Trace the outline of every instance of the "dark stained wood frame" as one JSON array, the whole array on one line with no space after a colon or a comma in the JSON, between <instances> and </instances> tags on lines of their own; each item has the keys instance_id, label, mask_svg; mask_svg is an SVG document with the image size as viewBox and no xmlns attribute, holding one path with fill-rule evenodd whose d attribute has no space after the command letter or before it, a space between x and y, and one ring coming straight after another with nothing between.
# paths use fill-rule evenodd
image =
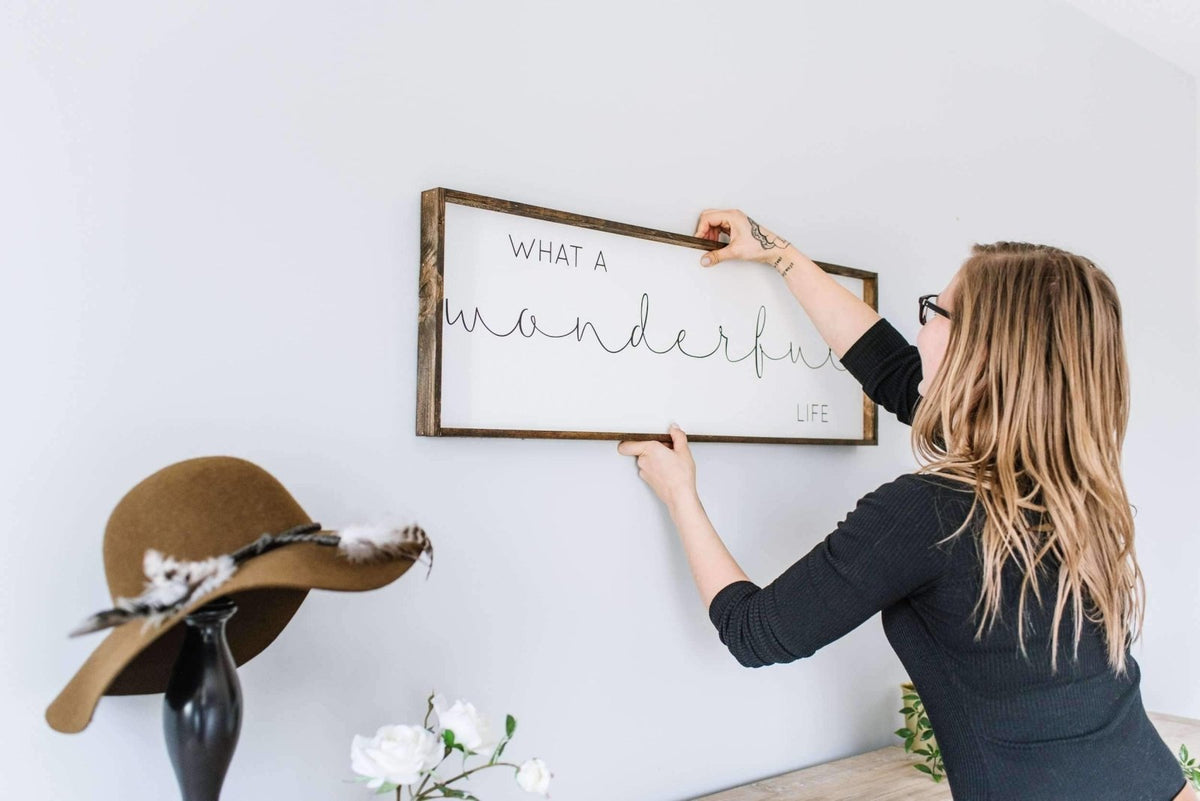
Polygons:
<instances>
[{"instance_id":1,"label":"dark stained wood frame","mask_svg":"<svg viewBox=\"0 0 1200 801\"><path fill-rule=\"evenodd\" d=\"M443 300L445 204L452 203L704 250L723 248L724 243L438 187L421 192L421 257L419 284L416 434L420 436L483 436L487 437L637 440L654 439L669 444L669 433L564 431L457 428L442 428L440 420ZM689 435L689 441L751 442L760 443L877 445L877 406L863 393L863 439L796 438L706 435ZM864 280L864 301L877 311L878 277L875 273L823 262L815 262L828 273L858 278Z\"/></svg>"}]
</instances>

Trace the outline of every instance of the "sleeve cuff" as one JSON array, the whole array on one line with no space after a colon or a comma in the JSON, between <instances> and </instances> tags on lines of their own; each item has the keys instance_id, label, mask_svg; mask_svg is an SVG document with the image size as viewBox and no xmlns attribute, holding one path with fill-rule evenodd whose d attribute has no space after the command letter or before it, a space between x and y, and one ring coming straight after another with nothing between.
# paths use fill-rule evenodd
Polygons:
<instances>
[{"instance_id":1,"label":"sleeve cuff","mask_svg":"<svg viewBox=\"0 0 1200 801\"><path fill-rule=\"evenodd\" d=\"M873 364L877 364L881 355L889 355L909 347L909 343L899 331L885 318L881 317L848 348L840 361L856 377L865 374Z\"/></svg>"},{"instance_id":2,"label":"sleeve cuff","mask_svg":"<svg viewBox=\"0 0 1200 801\"><path fill-rule=\"evenodd\" d=\"M728 608L742 599L760 589L754 582L746 580L738 580L727 585L714 596L709 605L709 614L710 620L716 628L720 630Z\"/></svg>"}]
</instances>

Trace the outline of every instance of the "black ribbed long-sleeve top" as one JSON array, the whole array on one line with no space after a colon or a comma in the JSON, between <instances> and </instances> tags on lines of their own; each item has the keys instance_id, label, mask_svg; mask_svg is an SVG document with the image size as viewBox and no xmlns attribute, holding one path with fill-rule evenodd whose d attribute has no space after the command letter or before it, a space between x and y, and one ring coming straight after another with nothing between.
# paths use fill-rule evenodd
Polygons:
<instances>
[{"instance_id":1,"label":"black ribbed long-sleeve top","mask_svg":"<svg viewBox=\"0 0 1200 801\"><path fill-rule=\"evenodd\" d=\"M1026 601L1025 657L1019 651L1015 624L1022 572L1011 559L1002 572L1002 613L994 628L976 642L973 612L981 591L982 569L976 543L984 512L980 504L971 525L955 539L938 544L965 522L973 496L971 488L937 475L904 474L865 495L832 533L766 586L739 580L718 591L708 610L722 641L743 666L758 667L806 658L880 612L885 634L919 693L936 736L953 797L959 801L1170 801L1185 785L1181 768L1145 713L1140 696L1140 666L1127 651L1128 674L1119 678L1109 666L1102 628L1085 618L1077 663L1072 661L1073 618L1069 603L1061 621L1057 675L1050 671L1050 642L1057 574L1042 578L1043 609L1031 595ZM885 319L880 319L848 349L841 361L870 398L910 425L919 400L921 366L918 351Z\"/></svg>"}]
</instances>

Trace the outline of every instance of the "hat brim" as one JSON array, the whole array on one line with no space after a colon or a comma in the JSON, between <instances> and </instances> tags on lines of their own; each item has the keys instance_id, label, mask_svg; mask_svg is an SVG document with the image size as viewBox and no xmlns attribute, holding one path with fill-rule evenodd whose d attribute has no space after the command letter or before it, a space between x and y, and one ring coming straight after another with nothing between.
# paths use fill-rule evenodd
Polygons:
<instances>
[{"instance_id":1,"label":"hat brim","mask_svg":"<svg viewBox=\"0 0 1200 801\"><path fill-rule=\"evenodd\" d=\"M80 733L90 722L102 695L164 693L186 629L185 616L217 598L234 596L239 608L226 625L226 637L236 664L241 665L267 647L287 624L310 589L342 591L364 591L383 587L403 574L414 563L407 557L380 562L352 563L334 547L313 543L295 543L258 556L244 563L233 576L212 593L196 600L166 619L157 627L143 631L144 621L136 618L112 629L47 709L44 717L52 728L63 733Z\"/></svg>"}]
</instances>

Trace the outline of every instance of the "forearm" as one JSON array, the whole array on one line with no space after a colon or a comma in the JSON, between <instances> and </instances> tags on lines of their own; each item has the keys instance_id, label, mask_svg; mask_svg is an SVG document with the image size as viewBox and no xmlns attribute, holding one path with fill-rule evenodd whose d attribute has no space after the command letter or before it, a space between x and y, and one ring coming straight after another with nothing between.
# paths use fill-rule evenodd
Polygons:
<instances>
[{"instance_id":1,"label":"forearm","mask_svg":"<svg viewBox=\"0 0 1200 801\"><path fill-rule=\"evenodd\" d=\"M668 506L669 510L687 554L692 573L703 603L707 609L717 593L732 582L749 579L727 550L711 523L697 494L688 494Z\"/></svg>"},{"instance_id":2,"label":"forearm","mask_svg":"<svg viewBox=\"0 0 1200 801\"><path fill-rule=\"evenodd\" d=\"M879 314L862 300L840 284L813 261L789 244L783 252L771 262L777 271L784 274L783 279L838 359L880 318Z\"/></svg>"}]
</instances>

